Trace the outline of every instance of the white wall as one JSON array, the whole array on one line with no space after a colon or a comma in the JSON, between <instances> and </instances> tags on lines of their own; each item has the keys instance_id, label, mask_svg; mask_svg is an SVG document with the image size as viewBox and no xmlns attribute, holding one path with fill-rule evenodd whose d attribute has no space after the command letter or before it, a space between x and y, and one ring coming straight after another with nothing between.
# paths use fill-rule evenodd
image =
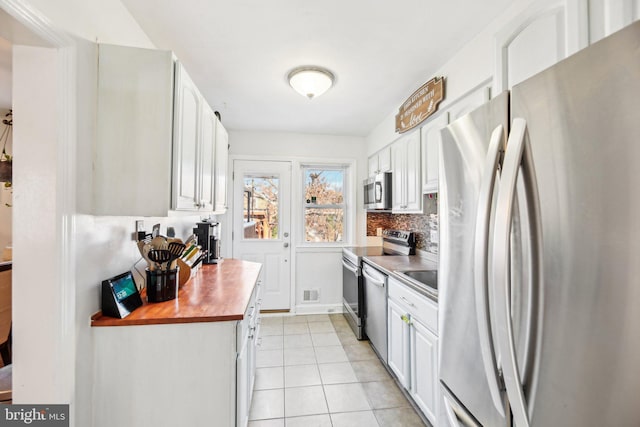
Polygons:
<instances>
[{"instance_id":1,"label":"white wall","mask_svg":"<svg viewBox=\"0 0 640 427\"><path fill-rule=\"evenodd\" d=\"M52 21L57 28L84 39L95 42L150 48L155 47L125 7L120 0L27 0L35 9Z\"/></svg>"},{"instance_id":2,"label":"white wall","mask_svg":"<svg viewBox=\"0 0 640 427\"><path fill-rule=\"evenodd\" d=\"M0 252L7 246L11 245L12 239L12 193L13 189L4 187L4 183L0 183ZM10 110L0 108L0 132L4 132L5 126L1 122L5 118L5 114ZM6 148L6 152L8 155L12 155L12 133L7 140ZM0 143L0 153L2 149L2 145Z\"/></svg>"},{"instance_id":3,"label":"white wall","mask_svg":"<svg viewBox=\"0 0 640 427\"><path fill-rule=\"evenodd\" d=\"M445 98L439 106L439 110L443 110L458 99L483 82L492 79L495 62L494 57L494 34L507 23L525 9L529 5L538 0L517 0L476 37L453 56L449 61L433 72L430 76L445 76ZM400 136L395 131L395 117L399 107L411 93L407 93L405 97L398 100L398 104L381 123L376 126L366 138L367 144L367 155L370 155L387 145ZM416 89L425 82L415 82ZM427 80L432 77L427 76Z\"/></svg>"},{"instance_id":4,"label":"white wall","mask_svg":"<svg viewBox=\"0 0 640 427\"><path fill-rule=\"evenodd\" d=\"M569 37L580 37L582 31L587 32L587 40L592 43L640 18L640 2L636 0L544 0L517 0L470 42L460 50L448 61L424 79L428 79L434 76L445 76L445 98L438 108L443 111L466 94L484 82L493 80L496 69L496 35L503 29L511 26L523 16L546 5L563 4L576 15L567 19L574 19L588 10L588 28L573 28ZM399 97L397 106L391 108L389 115L373 129L366 138L367 148L367 155L371 155L399 137L395 132L395 115L400 105L410 94ZM576 40L568 40L569 54L572 46L576 44ZM425 81L416 81L414 85L417 89ZM567 25L578 26L583 24L570 21ZM494 83L492 96L496 95L496 87Z\"/></svg>"},{"instance_id":5,"label":"white wall","mask_svg":"<svg viewBox=\"0 0 640 427\"><path fill-rule=\"evenodd\" d=\"M11 78L12 68L11 62L12 50L12 44L7 40L0 36L0 109L10 109L12 104L11 101L11 84L12 76ZM0 19L0 24L2 23Z\"/></svg>"},{"instance_id":6,"label":"white wall","mask_svg":"<svg viewBox=\"0 0 640 427\"><path fill-rule=\"evenodd\" d=\"M105 218L71 214L69 225L73 238L71 253L77 255L66 265L55 264L62 257L57 242L65 231L57 220L60 214L60 199L74 196L65 196L61 176L70 173L59 169L60 154L64 155L57 140L59 120L64 120L60 113L56 92L60 80L55 72L62 70L57 50L16 46L25 39L14 40L14 105L22 114L14 126L18 165L14 163L15 183L14 222L14 330L14 403L71 403L72 426L89 426L91 422L93 355L90 316L100 309L98 290L101 280L130 269L139 257L130 236L137 218L123 217ZM67 0L54 2L34 0L28 3L36 8L34 14L52 22L55 27L88 40L135 46L154 47L118 0L82 1ZM81 202L90 196L91 147L95 133L96 59L93 43L79 43L77 54L77 69L64 69L74 75L78 126L73 136L77 136L77 150L73 157L77 162L77 179L70 184L77 185L77 199ZM150 218L145 220L148 228L155 222L174 226L179 235L186 235L196 218ZM75 292L69 295L56 279L62 275L57 269L74 267L68 280L74 283ZM70 337L60 331L71 330Z\"/></svg>"},{"instance_id":7,"label":"white wall","mask_svg":"<svg viewBox=\"0 0 640 427\"><path fill-rule=\"evenodd\" d=\"M363 208L363 198L361 184L367 173L364 138L356 137L288 133L268 132L247 132L231 131L229 139L231 145L229 154L234 158L266 158L294 161L292 191L292 226L294 230L301 229L301 218L295 216L301 211L301 175L296 167L300 162L319 161L323 162L355 160L356 170L353 186L356 192L355 221L355 229L351 234L351 240L348 244L364 244L366 220ZM342 304L341 246L317 248L301 247L298 240L294 245L295 260L292 284L295 291L294 309L298 312L312 313L325 312L330 310L339 311ZM320 291L320 297L317 303L302 303L302 294L305 289L316 289ZM230 241L230 225L225 226L226 241ZM229 222L229 218L222 218L221 221Z\"/></svg>"}]
</instances>

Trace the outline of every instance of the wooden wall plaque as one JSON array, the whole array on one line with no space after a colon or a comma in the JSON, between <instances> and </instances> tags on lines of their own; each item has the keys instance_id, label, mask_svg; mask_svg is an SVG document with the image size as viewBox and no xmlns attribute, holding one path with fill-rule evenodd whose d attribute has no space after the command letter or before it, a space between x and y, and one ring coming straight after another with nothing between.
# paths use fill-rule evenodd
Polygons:
<instances>
[{"instance_id":1,"label":"wooden wall plaque","mask_svg":"<svg viewBox=\"0 0 640 427\"><path fill-rule=\"evenodd\" d=\"M426 83L417 90L402 104L396 117L396 132L403 133L412 129L417 126L437 111L439 103L444 99L444 77L436 77Z\"/></svg>"}]
</instances>

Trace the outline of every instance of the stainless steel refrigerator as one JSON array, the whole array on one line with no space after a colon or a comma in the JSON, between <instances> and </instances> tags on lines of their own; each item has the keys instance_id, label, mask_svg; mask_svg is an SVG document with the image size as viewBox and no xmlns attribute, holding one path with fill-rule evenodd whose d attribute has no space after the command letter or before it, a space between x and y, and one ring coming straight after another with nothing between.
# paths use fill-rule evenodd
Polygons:
<instances>
[{"instance_id":1,"label":"stainless steel refrigerator","mask_svg":"<svg viewBox=\"0 0 640 427\"><path fill-rule=\"evenodd\" d=\"M440 181L441 243L440 267L440 381L444 400L439 423L446 426L593 426L640 427L640 241L640 21L595 44L505 92L482 107L450 124L442 133Z\"/></svg>"}]
</instances>

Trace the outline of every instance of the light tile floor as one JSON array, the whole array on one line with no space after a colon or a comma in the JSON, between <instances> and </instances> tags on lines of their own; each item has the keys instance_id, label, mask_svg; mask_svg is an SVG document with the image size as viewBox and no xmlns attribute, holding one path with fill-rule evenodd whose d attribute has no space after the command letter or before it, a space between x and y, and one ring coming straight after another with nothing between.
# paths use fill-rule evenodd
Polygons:
<instances>
[{"instance_id":1,"label":"light tile floor","mask_svg":"<svg viewBox=\"0 0 640 427\"><path fill-rule=\"evenodd\" d=\"M263 317L261 331L261 345L257 355L256 378L249 427L373 427L378 426L421 427L425 425L380 362L367 341L357 341L342 314L332 315L315 315L284 317Z\"/></svg>"}]
</instances>

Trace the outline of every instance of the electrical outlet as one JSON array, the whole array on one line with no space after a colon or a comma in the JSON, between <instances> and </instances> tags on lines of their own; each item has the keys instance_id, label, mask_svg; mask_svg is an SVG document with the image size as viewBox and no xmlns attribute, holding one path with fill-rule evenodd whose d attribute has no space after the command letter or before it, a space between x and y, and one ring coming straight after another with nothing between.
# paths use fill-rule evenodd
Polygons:
<instances>
[{"instance_id":1,"label":"electrical outlet","mask_svg":"<svg viewBox=\"0 0 640 427\"><path fill-rule=\"evenodd\" d=\"M145 236L144 224L144 220L136 220L135 223L135 231L133 234L133 240L137 241L139 240L143 240Z\"/></svg>"}]
</instances>

